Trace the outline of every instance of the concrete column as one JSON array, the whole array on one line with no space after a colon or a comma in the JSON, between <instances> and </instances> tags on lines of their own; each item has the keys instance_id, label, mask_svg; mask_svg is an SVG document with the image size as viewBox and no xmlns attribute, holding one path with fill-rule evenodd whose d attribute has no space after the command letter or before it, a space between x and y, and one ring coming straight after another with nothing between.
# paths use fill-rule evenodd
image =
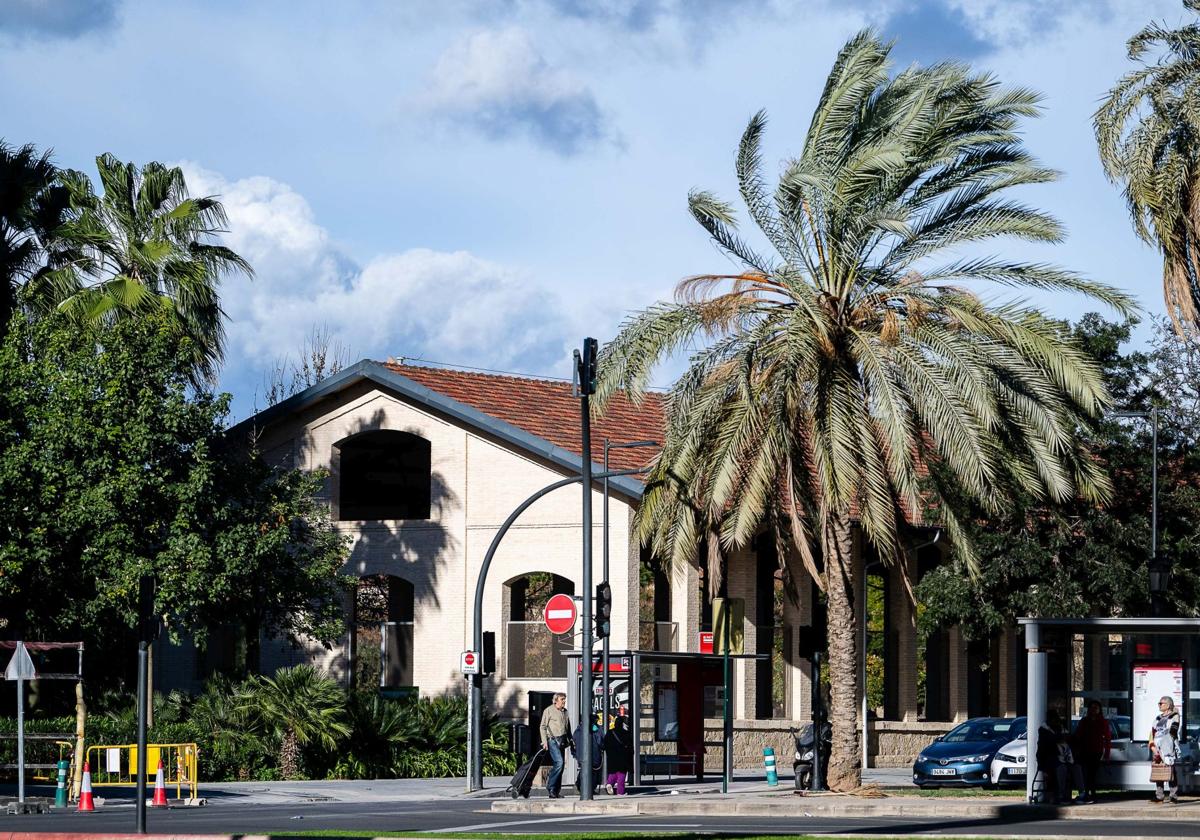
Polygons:
<instances>
[{"instance_id":1,"label":"concrete column","mask_svg":"<svg viewBox=\"0 0 1200 840\"><path fill-rule=\"evenodd\" d=\"M798 653L798 646L800 627L810 625L812 620L812 594L813 586L809 578L805 577L796 581L797 601L793 602L785 597L783 617L785 626L791 630L791 645L788 654L788 669L790 673L790 707L789 716L794 720L806 720L811 718L811 663L806 659L801 659ZM798 568L801 566L797 563L790 568Z\"/></svg>"},{"instance_id":2,"label":"concrete column","mask_svg":"<svg viewBox=\"0 0 1200 840\"><path fill-rule=\"evenodd\" d=\"M959 629L956 625L948 629L947 636L949 667L949 714L951 721L956 723L966 720L968 716L967 657L966 647Z\"/></svg>"},{"instance_id":3,"label":"concrete column","mask_svg":"<svg viewBox=\"0 0 1200 840\"><path fill-rule=\"evenodd\" d=\"M727 568L728 573L727 590L730 598L740 598L744 600L743 621L744 653L751 654L757 652L756 592L757 588L757 556L750 547L730 553ZM756 670L751 660L740 659L735 662L735 716L739 719L754 719L756 715Z\"/></svg>"},{"instance_id":4,"label":"concrete column","mask_svg":"<svg viewBox=\"0 0 1200 840\"><path fill-rule=\"evenodd\" d=\"M1047 708L1048 662L1048 654L1040 650L1040 627L1035 624L1025 624L1028 678L1027 685L1027 726L1028 732L1027 743L1027 799L1032 801L1036 769L1036 758L1039 729L1045 721Z\"/></svg>"},{"instance_id":5,"label":"concrete column","mask_svg":"<svg viewBox=\"0 0 1200 840\"><path fill-rule=\"evenodd\" d=\"M672 621L676 623L676 644L680 651L698 651L698 639L700 623L700 610L699 573L695 566L688 564L671 568L669 572Z\"/></svg>"},{"instance_id":6,"label":"concrete column","mask_svg":"<svg viewBox=\"0 0 1200 840\"><path fill-rule=\"evenodd\" d=\"M898 567L889 571L888 588L888 632L895 634L895 662L888 662L887 667L895 671L896 706L898 719L905 721L914 721L918 720L917 647L916 610L901 580L902 569ZM907 560L909 580L915 582L914 557Z\"/></svg>"}]
</instances>

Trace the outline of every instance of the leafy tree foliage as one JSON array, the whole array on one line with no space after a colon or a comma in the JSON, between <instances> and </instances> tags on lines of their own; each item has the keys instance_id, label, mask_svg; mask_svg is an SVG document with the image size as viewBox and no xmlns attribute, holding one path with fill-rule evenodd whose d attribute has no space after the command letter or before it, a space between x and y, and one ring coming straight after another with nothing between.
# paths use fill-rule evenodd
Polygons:
<instances>
[{"instance_id":1,"label":"leafy tree foliage","mask_svg":"<svg viewBox=\"0 0 1200 840\"><path fill-rule=\"evenodd\" d=\"M62 265L66 256L58 250L61 243L60 232L69 203L68 189L58 180L58 171L52 162L49 152L38 153L31 144L12 149L0 139L0 337L17 305L20 288L52 266Z\"/></svg>"},{"instance_id":2,"label":"leafy tree foliage","mask_svg":"<svg viewBox=\"0 0 1200 840\"><path fill-rule=\"evenodd\" d=\"M154 609L171 633L190 631L202 643L210 623L246 626L255 638L259 628L331 641L341 632L340 592L346 547L316 497L323 477L296 472L274 473L255 453L235 449L223 436L228 397L190 386L195 352L164 313L148 313L140 320L122 320L108 327L80 327L57 315L32 321L16 317L0 350L0 614L9 622L6 632L32 639L82 639L88 643L89 659L109 664L93 676L113 678L130 661L128 632L137 621L139 581L146 576L157 580Z\"/></svg>"},{"instance_id":3,"label":"leafy tree foliage","mask_svg":"<svg viewBox=\"0 0 1200 840\"><path fill-rule=\"evenodd\" d=\"M798 158L787 162L777 184L769 184L761 163L765 115L755 115L743 135L736 164L741 197L756 228L754 243L739 232L733 206L704 191L690 195L691 213L720 249L742 265L739 273L696 277L681 284L675 302L658 304L630 318L603 354L598 404L620 387L639 392L660 360L686 347L699 347L669 397L666 435L639 512L640 535L661 556L677 563L700 563L699 545L708 544L709 581L720 579L724 554L769 529L792 576L809 574L827 591L833 739L828 781L835 790L850 790L859 784L857 624L854 607L854 523L884 563L904 557L904 511L919 509L925 465L941 466L924 487L968 568L976 559L958 497L998 514L1018 491L1037 499L1105 498L1109 480L1074 435L1079 417L1099 414L1110 402L1097 367L1057 324L1023 305L991 302L968 287L972 283L1084 293L1128 314L1134 306L1124 294L1060 268L999 257L963 258L961 248L1002 237L1053 243L1064 235L1056 220L1009 197L1011 188L1049 182L1057 175L1038 164L1021 143L1020 123L1037 112L1038 96L952 62L891 73L888 46L866 31L845 44L831 70Z\"/></svg>"},{"instance_id":4,"label":"leafy tree foliage","mask_svg":"<svg viewBox=\"0 0 1200 840\"><path fill-rule=\"evenodd\" d=\"M1163 260L1163 287L1168 312L1179 335L1195 334L1200 325L1200 140L1200 24L1194 20L1173 30L1157 22L1148 25L1128 40L1128 58L1139 65L1120 79L1093 118L1101 162L1109 179L1122 185L1135 231L1146 242L1159 247ZM1200 12L1200 0L1183 0L1183 7L1194 14Z\"/></svg>"},{"instance_id":5,"label":"leafy tree foliage","mask_svg":"<svg viewBox=\"0 0 1200 840\"><path fill-rule=\"evenodd\" d=\"M960 625L966 638L986 638L1019 616L1104 616L1143 615L1149 612L1147 561L1151 554L1152 434L1150 419L1108 417L1093 423L1086 432L1093 439L1093 450L1113 475L1114 491L1110 504L1100 506L1077 500L1051 505L1023 495L1010 517L989 516L978 510L969 528L982 557L979 576L971 578L959 560L930 572L917 588L926 625ZM1200 355L1194 345L1179 341L1167 323L1157 323L1152 352L1120 352L1130 336L1130 324L1109 324L1091 314L1074 327L1075 336L1101 364L1117 405L1123 410L1144 411L1159 406L1159 555L1170 560L1173 567L1168 602L1179 615L1200 615L1200 455L1200 419L1197 415Z\"/></svg>"},{"instance_id":6,"label":"leafy tree foliage","mask_svg":"<svg viewBox=\"0 0 1200 840\"><path fill-rule=\"evenodd\" d=\"M190 197L182 170L153 161L140 168L106 153L95 158L102 191L97 195L89 178L82 172L65 171L58 178L69 194L70 212L56 235L74 251L74 258L51 265L31 282L32 298L46 310L57 308L79 323L107 323L159 314L163 328L170 328L191 349L194 379L198 382L212 375L223 357L224 315L219 302L218 286L226 274L252 275L252 269L243 258L216 240L226 221L223 205L214 197Z\"/></svg>"}]
</instances>

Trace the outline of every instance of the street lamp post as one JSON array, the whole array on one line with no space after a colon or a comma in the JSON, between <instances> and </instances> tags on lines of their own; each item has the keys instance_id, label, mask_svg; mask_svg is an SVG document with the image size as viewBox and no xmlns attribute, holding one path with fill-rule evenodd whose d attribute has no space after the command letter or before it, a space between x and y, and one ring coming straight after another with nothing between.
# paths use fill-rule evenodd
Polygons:
<instances>
[{"instance_id":1,"label":"street lamp post","mask_svg":"<svg viewBox=\"0 0 1200 840\"><path fill-rule=\"evenodd\" d=\"M612 444L607 437L604 441L602 523L602 582L609 582L610 565L609 524L609 458L610 450L658 446L658 441L646 440ZM607 729L608 724L610 680L609 671L610 647L610 638L607 634L602 641L602 688L604 724ZM604 771L607 777L606 757Z\"/></svg>"},{"instance_id":2,"label":"street lamp post","mask_svg":"<svg viewBox=\"0 0 1200 840\"><path fill-rule=\"evenodd\" d=\"M1151 600L1151 611L1154 616L1160 616L1164 611L1163 597L1167 591L1170 571L1169 565L1160 561L1157 552L1158 478L1158 445L1159 415L1157 405L1146 411L1122 411L1112 412L1112 416L1123 418L1143 418L1151 420L1152 432L1152 496L1151 551L1148 567L1149 585Z\"/></svg>"}]
</instances>

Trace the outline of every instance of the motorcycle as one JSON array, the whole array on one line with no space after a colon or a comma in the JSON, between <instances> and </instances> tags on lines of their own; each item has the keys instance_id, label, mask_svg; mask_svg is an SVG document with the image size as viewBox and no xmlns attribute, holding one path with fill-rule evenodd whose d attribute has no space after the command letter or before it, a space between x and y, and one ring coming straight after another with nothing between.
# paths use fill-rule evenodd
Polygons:
<instances>
[{"instance_id":1,"label":"motorcycle","mask_svg":"<svg viewBox=\"0 0 1200 840\"><path fill-rule=\"evenodd\" d=\"M813 724L809 723L798 729L789 729L795 741L795 750L793 764L795 790L812 790L815 739L813 733ZM820 761L822 769L827 769L831 751L832 729L830 723L826 722L821 725Z\"/></svg>"}]
</instances>

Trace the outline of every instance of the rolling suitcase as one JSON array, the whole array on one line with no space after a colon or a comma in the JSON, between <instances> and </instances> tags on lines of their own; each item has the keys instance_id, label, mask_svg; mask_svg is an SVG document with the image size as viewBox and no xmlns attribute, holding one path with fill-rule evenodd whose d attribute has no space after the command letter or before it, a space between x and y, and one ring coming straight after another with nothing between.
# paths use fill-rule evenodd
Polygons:
<instances>
[{"instance_id":1,"label":"rolling suitcase","mask_svg":"<svg viewBox=\"0 0 1200 840\"><path fill-rule=\"evenodd\" d=\"M541 748L531 758L517 769L506 792L510 793L513 799L519 797L528 798L538 770L544 765L551 763L546 749Z\"/></svg>"}]
</instances>

